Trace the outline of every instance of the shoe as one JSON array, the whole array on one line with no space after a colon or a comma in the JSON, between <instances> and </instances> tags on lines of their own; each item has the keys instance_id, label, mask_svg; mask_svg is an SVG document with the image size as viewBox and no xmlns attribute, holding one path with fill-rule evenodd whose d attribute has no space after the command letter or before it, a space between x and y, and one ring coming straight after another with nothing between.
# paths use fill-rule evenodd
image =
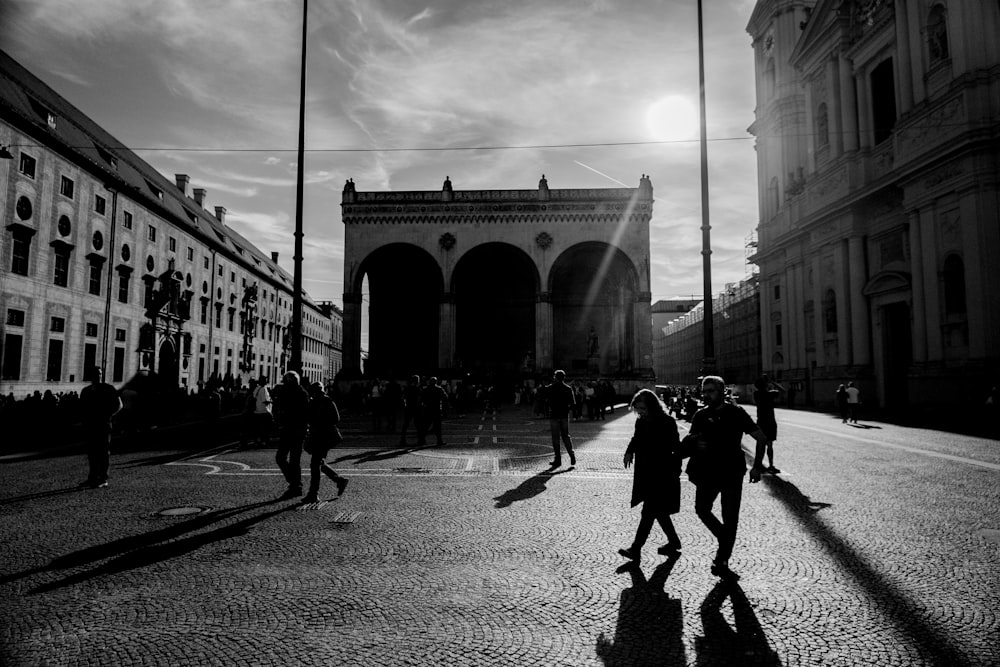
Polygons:
<instances>
[{"instance_id":1,"label":"shoe","mask_svg":"<svg viewBox=\"0 0 1000 667\"><path fill-rule=\"evenodd\" d=\"M737 573L731 570L728 565L728 561L713 561L711 568L711 573L727 581L737 581L741 578Z\"/></svg>"},{"instance_id":2,"label":"shoe","mask_svg":"<svg viewBox=\"0 0 1000 667\"><path fill-rule=\"evenodd\" d=\"M301 487L289 487L282 496L279 497L279 500L288 500L300 497L303 493Z\"/></svg>"},{"instance_id":3,"label":"shoe","mask_svg":"<svg viewBox=\"0 0 1000 667\"><path fill-rule=\"evenodd\" d=\"M767 472L771 474L779 474L781 471L774 466L772 465L767 468L766 469Z\"/></svg>"},{"instance_id":4,"label":"shoe","mask_svg":"<svg viewBox=\"0 0 1000 667\"><path fill-rule=\"evenodd\" d=\"M315 495L309 494L302 497L301 502L303 504L317 503L319 498Z\"/></svg>"},{"instance_id":5,"label":"shoe","mask_svg":"<svg viewBox=\"0 0 1000 667\"><path fill-rule=\"evenodd\" d=\"M77 485L77 488L87 488L92 487L93 482L89 479L88 479L81 482Z\"/></svg>"},{"instance_id":6,"label":"shoe","mask_svg":"<svg viewBox=\"0 0 1000 667\"><path fill-rule=\"evenodd\" d=\"M336 481L337 490L338 492L338 496L342 495L348 484L349 480L346 478L341 478Z\"/></svg>"},{"instance_id":7,"label":"shoe","mask_svg":"<svg viewBox=\"0 0 1000 667\"><path fill-rule=\"evenodd\" d=\"M93 489L108 488L108 481L99 481L92 482L89 486L89 488Z\"/></svg>"},{"instance_id":8,"label":"shoe","mask_svg":"<svg viewBox=\"0 0 1000 667\"><path fill-rule=\"evenodd\" d=\"M550 467L559 467L562 465L560 459L556 459L552 461L549 463Z\"/></svg>"},{"instance_id":9,"label":"shoe","mask_svg":"<svg viewBox=\"0 0 1000 667\"><path fill-rule=\"evenodd\" d=\"M576 459L574 451L570 450L568 453L569 455L570 465L573 466L576 464Z\"/></svg>"},{"instance_id":10,"label":"shoe","mask_svg":"<svg viewBox=\"0 0 1000 667\"><path fill-rule=\"evenodd\" d=\"M630 560L637 562L641 561L641 551L632 547L628 548L622 548L617 551L622 556Z\"/></svg>"},{"instance_id":11,"label":"shoe","mask_svg":"<svg viewBox=\"0 0 1000 667\"><path fill-rule=\"evenodd\" d=\"M657 551L658 554L667 556L676 555L680 553L681 549L681 544L679 543L668 542L668 543L658 548Z\"/></svg>"}]
</instances>

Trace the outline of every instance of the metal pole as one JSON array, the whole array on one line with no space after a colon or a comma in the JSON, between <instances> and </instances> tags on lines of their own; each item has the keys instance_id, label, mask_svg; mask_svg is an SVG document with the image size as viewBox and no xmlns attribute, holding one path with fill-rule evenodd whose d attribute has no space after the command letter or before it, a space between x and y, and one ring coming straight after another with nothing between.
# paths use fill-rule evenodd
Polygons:
<instances>
[{"instance_id":1,"label":"metal pole","mask_svg":"<svg viewBox=\"0 0 1000 667\"><path fill-rule=\"evenodd\" d=\"M702 236L704 311L704 347L702 365L702 375L715 373L714 338L714 329L712 303L711 257L708 175L707 146L707 135L705 91L703 29L702 0L697 0L698 29L699 81L700 120L702 228Z\"/></svg>"},{"instance_id":2,"label":"metal pole","mask_svg":"<svg viewBox=\"0 0 1000 667\"><path fill-rule=\"evenodd\" d=\"M105 186L112 196L112 208L110 222L111 228L107 263L108 267L108 274L106 282L106 289L105 308L103 328L101 370L103 381L107 382L107 358L112 298L113 278L113 267L115 252L116 220L117 191L114 187Z\"/></svg>"},{"instance_id":3,"label":"metal pole","mask_svg":"<svg viewBox=\"0 0 1000 667\"><path fill-rule=\"evenodd\" d=\"M289 369L302 373L302 343L301 339L302 311L302 262L304 159L304 134L306 79L306 52L308 0L303 0L303 12L300 83L300 95L297 180L296 185L296 214L294 240L293 310L291 328L291 356Z\"/></svg>"}]
</instances>

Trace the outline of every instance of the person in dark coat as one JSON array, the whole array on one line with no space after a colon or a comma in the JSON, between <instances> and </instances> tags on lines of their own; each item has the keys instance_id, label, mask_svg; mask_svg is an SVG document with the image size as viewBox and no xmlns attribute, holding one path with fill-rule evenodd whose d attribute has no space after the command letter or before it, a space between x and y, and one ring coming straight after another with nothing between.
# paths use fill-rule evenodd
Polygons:
<instances>
[{"instance_id":1,"label":"person in dark coat","mask_svg":"<svg viewBox=\"0 0 1000 667\"><path fill-rule=\"evenodd\" d=\"M775 405L779 395L780 387L771 381L767 375L763 374L756 381L753 396L757 411L757 418L756 422L758 426L768 438L768 442L766 452L769 464L765 471L772 474L777 474L781 471L774 466L774 459L773 444L777 437L777 426L775 412Z\"/></svg>"},{"instance_id":2,"label":"person in dark coat","mask_svg":"<svg viewBox=\"0 0 1000 667\"><path fill-rule=\"evenodd\" d=\"M420 379L418 375L411 376L402 392L403 422L400 437L400 446L407 446L406 435L411 422L418 437L418 446L424 445L423 434L421 428L421 414L422 413Z\"/></svg>"},{"instance_id":3,"label":"person in dark coat","mask_svg":"<svg viewBox=\"0 0 1000 667\"><path fill-rule=\"evenodd\" d=\"M841 383L836 392L836 399L839 411L842 418L842 423L846 424L849 416L848 403L848 392L845 384Z\"/></svg>"},{"instance_id":4,"label":"person in dark coat","mask_svg":"<svg viewBox=\"0 0 1000 667\"><path fill-rule=\"evenodd\" d=\"M436 438L436 444L440 446L445 444L442 437L442 417L448 401L448 396L445 390L439 385L436 377L431 377L421 394L423 414L423 421L419 439L420 444L425 443L427 432L433 431Z\"/></svg>"},{"instance_id":5,"label":"person in dark coat","mask_svg":"<svg viewBox=\"0 0 1000 667\"><path fill-rule=\"evenodd\" d=\"M279 445L275 459L288 484L288 489L281 497L282 501L296 498L302 495L301 457L303 444L307 431L309 396L307 392L300 384L300 375L294 371L289 371L283 377L283 383L277 396L278 420L280 431Z\"/></svg>"},{"instance_id":6,"label":"person in dark coat","mask_svg":"<svg viewBox=\"0 0 1000 667\"><path fill-rule=\"evenodd\" d=\"M330 448L340 444L343 439L337 426L340 420L339 410L333 400L326 393L321 383L316 382L309 386L310 399L307 411L309 430L305 447L310 456L310 484L308 492L302 499L302 503L313 503L318 501L318 493L322 472L336 484L338 496L342 495L348 483L348 479L338 474L325 461Z\"/></svg>"},{"instance_id":7,"label":"person in dark coat","mask_svg":"<svg viewBox=\"0 0 1000 667\"><path fill-rule=\"evenodd\" d=\"M553 467L561 467L561 457L560 438L569 456L571 466L576 464L576 459L568 426L568 416L575 402L575 397L572 388L565 383L565 372L557 369L554 373L554 381L547 389L547 396L550 412L550 429L552 444L554 451L554 460L549 464Z\"/></svg>"},{"instance_id":8,"label":"person in dark coat","mask_svg":"<svg viewBox=\"0 0 1000 667\"><path fill-rule=\"evenodd\" d=\"M669 541L657 550L661 555L674 555L681 550L681 542L669 516L678 512L680 508L680 484L681 458L679 454L679 436L675 420L667 414L666 408L653 391L641 388L634 396L630 406L638 415L633 436L624 455L623 462L626 469L634 463L634 477L631 500L632 507L642 504L641 516L632 546L618 550L622 556L637 562L641 559L641 550L651 531L654 521L658 521Z\"/></svg>"},{"instance_id":9,"label":"person in dark coat","mask_svg":"<svg viewBox=\"0 0 1000 667\"><path fill-rule=\"evenodd\" d=\"M83 418L89 467L89 476L78 486L96 489L107 487L110 467L110 447L114 416L122 409L122 401L116 389L110 384L103 382L103 373L100 367L93 367L92 372L92 383L81 390L79 402L80 412Z\"/></svg>"}]
</instances>

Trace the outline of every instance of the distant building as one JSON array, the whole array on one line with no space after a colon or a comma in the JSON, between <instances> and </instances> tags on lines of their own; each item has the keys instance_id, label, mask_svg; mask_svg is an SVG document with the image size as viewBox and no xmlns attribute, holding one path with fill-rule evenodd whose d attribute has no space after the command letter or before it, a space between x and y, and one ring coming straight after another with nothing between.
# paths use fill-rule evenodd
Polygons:
<instances>
[{"instance_id":1,"label":"distant building","mask_svg":"<svg viewBox=\"0 0 1000 667\"><path fill-rule=\"evenodd\" d=\"M837 385L853 379L869 404L892 408L920 405L964 404L980 407L1000 374L1000 272L994 262L1000 255L1000 185L998 159L1000 133L1000 6L997 2L759 0L747 28L753 39L757 92L756 119L749 130L756 138L760 216L756 262L760 268L763 366L776 377L802 385L801 402L832 405Z\"/></svg>"},{"instance_id":2,"label":"distant building","mask_svg":"<svg viewBox=\"0 0 1000 667\"><path fill-rule=\"evenodd\" d=\"M331 301L322 301L318 303L320 309L329 320L330 328L330 338L328 350L328 358L326 376L329 381L334 379L343 366L343 311Z\"/></svg>"},{"instance_id":3,"label":"distant building","mask_svg":"<svg viewBox=\"0 0 1000 667\"><path fill-rule=\"evenodd\" d=\"M666 372L666 367L664 331L667 325L700 304L701 299L686 299L661 300L654 303L651 308L652 322L652 341L654 368L658 383Z\"/></svg>"},{"instance_id":4,"label":"distant building","mask_svg":"<svg viewBox=\"0 0 1000 667\"><path fill-rule=\"evenodd\" d=\"M0 361L0 393L20 396L37 390L78 391L89 379L90 367L102 366L107 380L119 385L138 375L157 377L163 385L192 388L212 379L237 383L263 374L275 383L287 367L293 280L277 263L277 253L264 254L228 225L223 205L207 212L205 188L189 189L190 178L179 174L170 181L4 53L0 51L0 142L12 157L0 160ZM303 367L307 379L321 380L326 370L331 326L319 308L305 296L303 312Z\"/></svg>"}]
</instances>

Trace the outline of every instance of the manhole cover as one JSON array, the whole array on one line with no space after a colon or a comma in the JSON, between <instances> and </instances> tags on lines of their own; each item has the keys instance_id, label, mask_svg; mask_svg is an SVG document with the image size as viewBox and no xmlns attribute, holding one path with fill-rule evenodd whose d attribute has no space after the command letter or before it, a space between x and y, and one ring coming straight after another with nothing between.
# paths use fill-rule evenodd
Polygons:
<instances>
[{"instance_id":1,"label":"manhole cover","mask_svg":"<svg viewBox=\"0 0 1000 667\"><path fill-rule=\"evenodd\" d=\"M153 516L162 517L184 517L196 515L209 511L212 508L201 506L184 506L180 507L167 508L154 513Z\"/></svg>"},{"instance_id":2,"label":"manhole cover","mask_svg":"<svg viewBox=\"0 0 1000 667\"><path fill-rule=\"evenodd\" d=\"M996 529L981 529L975 532L977 535L985 539L994 543L1000 544L1000 530Z\"/></svg>"}]
</instances>

